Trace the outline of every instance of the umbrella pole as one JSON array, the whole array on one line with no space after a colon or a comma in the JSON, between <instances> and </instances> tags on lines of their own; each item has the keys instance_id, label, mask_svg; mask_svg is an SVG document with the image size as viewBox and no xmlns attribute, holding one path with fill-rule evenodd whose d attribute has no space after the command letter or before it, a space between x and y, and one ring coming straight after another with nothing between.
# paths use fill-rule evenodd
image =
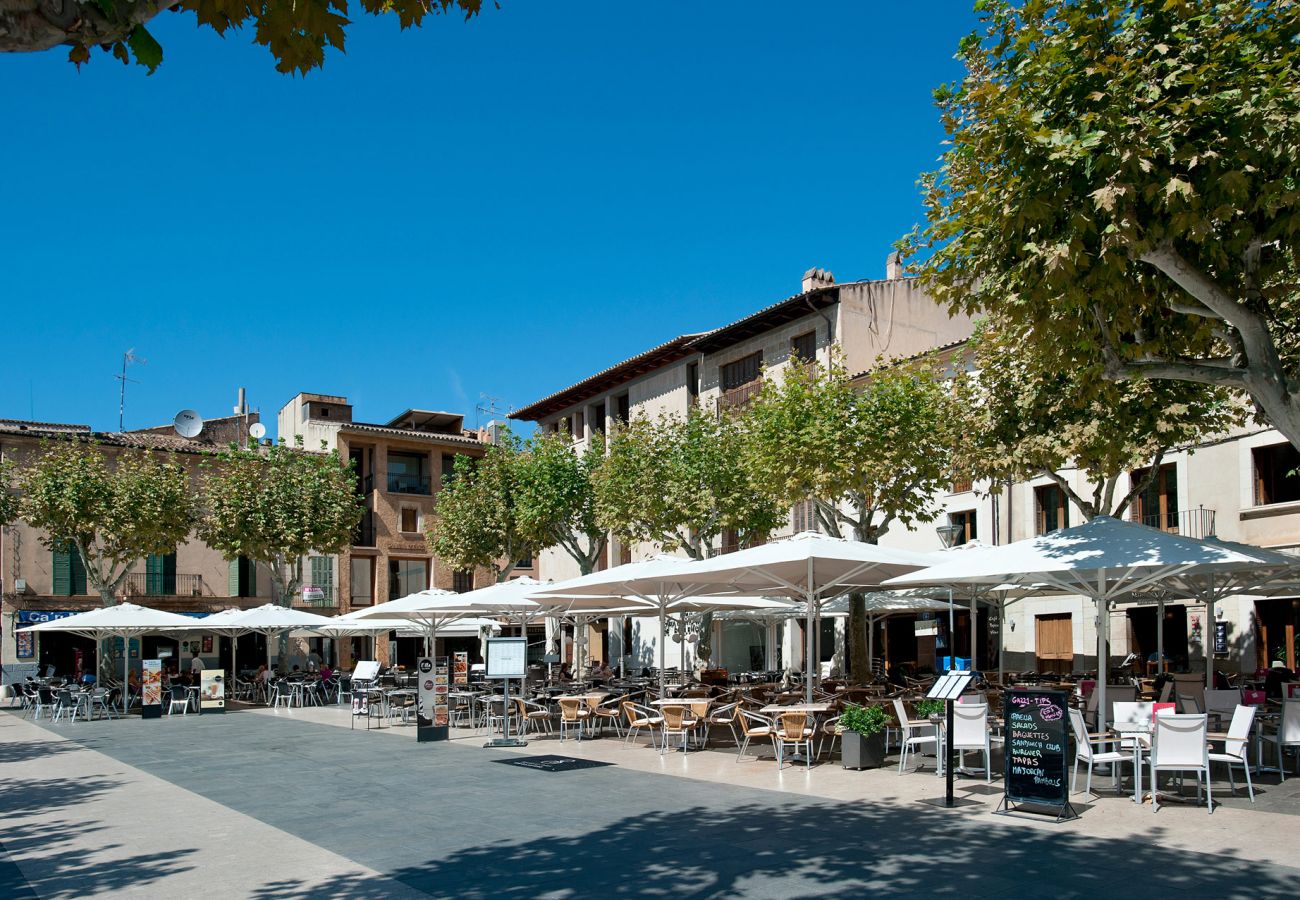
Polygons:
<instances>
[{"instance_id":1,"label":"umbrella pole","mask_svg":"<svg viewBox=\"0 0 1300 900\"><path fill-rule=\"evenodd\" d=\"M1006 625L1005 615L1006 603L1006 595L1004 594L999 605L998 634L998 682L1000 686L1005 686L1004 662L1004 650L1005 644L1004 640Z\"/></svg>"},{"instance_id":2,"label":"umbrella pole","mask_svg":"<svg viewBox=\"0 0 1300 900\"><path fill-rule=\"evenodd\" d=\"M1097 614L1097 658L1098 664L1097 685L1095 689L1098 693L1097 714L1096 728L1099 733L1106 730L1105 718L1106 710L1106 689L1108 678L1107 635L1109 621L1108 604L1104 597L1099 596L1095 598Z\"/></svg>"},{"instance_id":3,"label":"umbrella pole","mask_svg":"<svg viewBox=\"0 0 1300 900\"><path fill-rule=\"evenodd\" d=\"M230 636L231 641L232 659L232 670L230 676L230 684L232 688L237 685L238 680L237 655L237 649L238 635L232 633ZM237 689L231 696L237 696Z\"/></svg>"},{"instance_id":4,"label":"umbrella pole","mask_svg":"<svg viewBox=\"0 0 1300 900\"><path fill-rule=\"evenodd\" d=\"M124 634L123 676L124 676L122 691L123 703L123 717L127 714L129 702L129 646L130 636Z\"/></svg>"},{"instance_id":5,"label":"umbrella pole","mask_svg":"<svg viewBox=\"0 0 1300 900\"><path fill-rule=\"evenodd\" d=\"M970 670L973 672L978 670L977 637L977 602L975 593L972 593L970 600L970 621L969 625L970 643Z\"/></svg>"},{"instance_id":6,"label":"umbrella pole","mask_svg":"<svg viewBox=\"0 0 1300 900\"><path fill-rule=\"evenodd\" d=\"M946 642L948 665L947 670L950 671L956 668L955 663L955 641L954 608L953 592L951 588L948 591L948 601L949 625Z\"/></svg>"},{"instance_id":7,"label":"umbrella pole","mask_svg":"<svg viewBox=\"0 0 1300 900\"><path fill-rule=\"evenodd\" d=\"M666 628L666 605L662 591L658 596L660 633L659 638L659 668L659 699L664 699L666 682L665 673L665 644L667 639Z\"/></svg>"},{"instance_id":8,"label":"umbrella pole","mask_svg":"<svg viewBox=\"0 0 1300 900\"><path fill-rule=\"evenodd\" d=\"M806 616L805 653L805 677L806 683L805 688L806 702L810 705L813 701L814 641L813 627L814 623L814 610L816 603L813 580L814 576L814 563L810 554L807 561Z\"/></svg>"},{"instance_id":9,"label":"umbrella pole","mask_svg":"<svg viewBox=\"0 0 1300 900\"><path fill-rule=\"evenodd\" d=\"M1164 624L1165 602L1164 595L1160 594L1157 599L1158 618L1157 625L1157 674L1163 674L1165 667L1164 638Z\"/></svg>"},{"instance_id":10,"label":"umbrella pole","mask_svg":"<svg viewBox=\"0 0 1300 900\"><path fill-rule=\"evenodd\" d=\"M1206 689L1214 689L1213 647L1215 627L1215 603L1212 592L1206 599L1206 621L1203 628L1206 665Z\"/></svg>"}]
</instances>

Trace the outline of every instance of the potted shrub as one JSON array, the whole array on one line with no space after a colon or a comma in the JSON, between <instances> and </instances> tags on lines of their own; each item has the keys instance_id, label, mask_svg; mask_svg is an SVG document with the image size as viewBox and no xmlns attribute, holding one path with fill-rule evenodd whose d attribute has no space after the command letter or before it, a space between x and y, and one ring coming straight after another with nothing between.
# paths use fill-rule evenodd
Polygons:
<instances>
[{"instance_id":1,"label":"potted shrub","mask_svg":"<svg viewBox=\"0 0 1300 900\"><path fill-rule=\"evenodd\" d=\"M841 736L842 762L845 769L877 768L883 766L885 758L885 731L893 720L882 705L862 706L848 705L841 717L838 726Z\"/></svg>"}]
</instances>

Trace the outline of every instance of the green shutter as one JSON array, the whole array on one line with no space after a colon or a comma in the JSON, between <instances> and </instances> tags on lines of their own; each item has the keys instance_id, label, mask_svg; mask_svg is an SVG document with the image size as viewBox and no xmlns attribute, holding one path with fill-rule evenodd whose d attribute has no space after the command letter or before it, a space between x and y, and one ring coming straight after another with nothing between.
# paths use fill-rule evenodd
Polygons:
<instances>
[{"instance_id":1,"label":"green shutter","mask_svg":"<svg viewBox=\"0 0 1300 900\"><path fill-rule=\"evenodd\" d=\"M311 557L311 570L312 586L319 587L324 591L325 601L329 604L333 599L333 574L332 559L328 557Z\"/></svg>"},{"instance_id":2,"label":"green shutter","mask_svg":"<svg viewBox=\"0 0 1300 900\"><path fill-rule=\"evenodd\" d=\"M88 593L86 572L83 561L79 553L74 548L71 553L71 585L72 593L76 595L83 595Z\"/></svg>"},{"instance_id":3,"label":"green shutter","mask_svg":"<svg viewBox=\"0 0 1300 900\"><path fill-rule=\"evenodd\" d=\"M240 571L242 559L238 558L228 561L228 570L227 597L240 597Z\"/></svg>"},{"instance_id":4,"label":"green shutter","mask_svg":"<svg viewBox=\"0 0 1300 900\"><path fill-rule=\"evenodd\" d=\"M246 581L244 595L250 597L254 597L258 596L257 587L257 576L256 563L247 559L242 560L245 569Z\"/></svg>"},{"instance_id":5,"label":"green shutter","mask_svg":"<svg viewBox=\"0 0 1300 900\"><path fill-rule=\"evenodd\" d=\"M146 593L150 596L170 596L176 594L176 553L166 554L150 554L146 560Z\"/></svg>"},{"instance_id":6,"label":"green shutter","mask_svg":"<svg viewBox=\"0 0 1300 900\"><path fill-rule=\"evenodd\" d=\"M70 596L72 593L71 580L72 582L71 553L55 550L52 554L52 562L53 584L52 593L57 596Z\"/></svg>"}]
</instances>

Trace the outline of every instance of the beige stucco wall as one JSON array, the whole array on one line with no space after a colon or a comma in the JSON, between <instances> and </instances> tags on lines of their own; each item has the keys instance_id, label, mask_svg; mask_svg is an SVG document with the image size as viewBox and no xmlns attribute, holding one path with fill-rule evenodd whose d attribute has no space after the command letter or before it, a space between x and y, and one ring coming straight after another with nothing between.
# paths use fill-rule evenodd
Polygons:
<instances>
[{"instance_id":1,"label":"beige stucco wall","mask_svg":"<svg viewBox=\"0 0 1300 900\"><path fill-rule=\"evenodd\" d=\"M972 331L971 319L963 314L951 315L946 309L939 306L924 293L914 279L893 279L846 284L840 288L839 335L845 354L847 368L854 374L873 368L878 357L890 359L910 357L969 337Z\"/></svg>"}]
</instances>

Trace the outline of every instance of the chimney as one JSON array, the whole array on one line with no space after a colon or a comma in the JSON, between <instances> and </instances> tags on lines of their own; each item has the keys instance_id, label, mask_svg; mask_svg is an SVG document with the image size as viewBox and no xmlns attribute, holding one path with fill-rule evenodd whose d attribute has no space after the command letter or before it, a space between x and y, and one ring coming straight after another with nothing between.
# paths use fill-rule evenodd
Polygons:
<instances>
[{"instance_id":1,"label":"chimney","mask_svg":"<svg viewBox=\"0 0 1300 900\"><path fill-rule=\"evenodd\" d=\"M835 284L832 272L818 268L810 268L804 274L802 280L802 293L806 293L813 290Z\"/></svg>"},{"instance_id":2,"label":"chimney","mask_svg":"<svg viewBox=\"0 0 1300 900\"><path fill-rule=\"evenodd\" d=\"M894 251L887 256L886 263L886 280L892 280L902 279L903 275L903 265L900 252Z\"/></svg>"},{"instance_id":3,"label":"chimney","mask_svg":"<svg viewBox=\"0 0 1300 900\"><path fill-rule=\"evenodd\" d=\"M240 387L238 390L238 401L233 410L234 414L238 415L242 415L247 412L246 401L246 392L244 387Z\"/></svg>"}]
</instances>

